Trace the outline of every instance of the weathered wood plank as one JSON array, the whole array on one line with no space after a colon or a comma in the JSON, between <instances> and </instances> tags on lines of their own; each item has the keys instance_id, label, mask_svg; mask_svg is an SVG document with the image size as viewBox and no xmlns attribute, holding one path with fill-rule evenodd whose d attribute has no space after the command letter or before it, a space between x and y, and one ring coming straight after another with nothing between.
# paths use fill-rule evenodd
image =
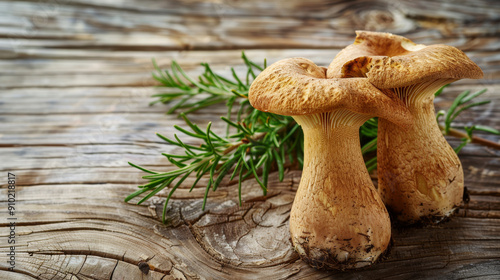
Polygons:
<instances>
[{"instance_id":1,"label":"weathered wood plank","mask_svg":"<svg viewBox=\"0 0 500 280\"><path fill-rule=\"evenodd\" d=\"M77 73L81 74L88 73L92 74L99 73L108 74L131 73L143 74L153 71L151 60L154 58L161 67L166 68L172 60L176 60L180 65L191 73L200 72L200 62L206 62L219 71L226 71L231 67L236 67L237 71L244 68L240 50L207 51L192 51L188 52L176 51L155 52L135 51L122 51L92 50L75 52L72 57L64 56L66 49L54 53L57 57L36 56L36 52L29 58L22 58L10 60L0 60L0 73L14 75L24 75L28 74L33 76ZM265 57L268 61L268 64L284 58L301 56L309 58L319 65L327 66L340 49L312 49L272 49L250 50L245 51L248 57L258 63L262 63ZM466 51L468 56L485 70L490 71L498 70L500 58L500 54L493 52L477 51L473 49ZM354 37L354 32L351 36L351 44Z\"/></svg>"},{"instance_id":2,"label":"weathered wood plank","mask_svg":"<svg viewBox=\"0 0 500 280\"><path fill-rule=\"evenodd\" d=\"M299 1L293 1L278 5L270 5L264 1L250 5L238 2L186 1L158 5L152 2L122 1L101 3L97 1L65 1L52 3L46 2L2 2L0 8L17 17L16 21L4 23L7 27L0 30L0 36L13 39L3 44L17 51L30 46L64 48L82 47L86 48L171 50L255 48L301 48L312 45L317 48L343 47L351 41L349 31L357 29L382 30L413 36L422 42L435 41L468 48L471 42L462 36L485 37L498 32L498 28L490 24L498 19L493 15L500 13L500 7L496 1L489 1L474 5L464 0L452 5L427 1L416 4L409 1L400 1L393 3L382 1L349 3L345 2L325 4L321 0L306 4ZM498 45L483 42L474 46L479 49L498 50ZM39 39L56 39L39 43ZM476 38L475 42L489 39ZM121 34L124 29L129 34ZM420 29L421 25L428 29Z\"/></svg>"},{"instance_id":3,"label":"weathered wood plank","mask_svg":"<svg viewBox=\"0 0 500 280\"><path fill-rule=\"evenodd\" d=\"M132 187L121 187L112 185L86 186L93 195L93 201L82 199L85 192L72 191L63 186L21 188L19 192L21 210L18 217L18 255L21 269L32 276L41 274L43 279L52 277L63 271L67 273L78 270L83 275L95 280L96 271L109 276L120 261L126 266L137 266L137 260L145 260L154 272L171 275L174 267L180 268L185 276L201 275L223 279L241 276L258 279L265 275L274 275L278 279L307 277L317 279L329 275L339 279L351 279L351 273L319 273L300 262L288 243L287 217L301 173L289 173L284 183L278 183L274 174L271 181L274 190L265 200L245 203L242 208L236 205L236 196L210 198L206 212L200 210L200 200L175 200L167 213L171 225L165 226L158 221L161 210L161 202L153 203L148 207L128 204L115 200ZM473 263L482 270L471 274L482 276L498 272L498 259L500 219L455 218L451 221L437 226L422 228L394 228L394 244L387 260L368 269L357 272L358 277L364 278L374 274L387 279L412 276L424 277L439 273L449 275L471 273ZM244 184L246 200L258 196L259 190L255 183L248 182ZM222 192L235 194L235 187L223 187ZM403 274L394 270L395 266L404 266L407 270ZM67 205L74 205L74 210L68 211ZM36 263L44 263L41 270ZM60 198L48 204L55 197ZM270 251L276 257L270 258ZM251 270L253 277L248 277Z\"/></svg>"},{"instance_id":4,"label":"weathered wood plank","mask_svg":"<svg viewBox=\"0 0 500 280\"><path fill-rule=\"evenodd\" d=\"M224 76L231 77L230 67L234 67L237 73L244 77L245 68L241 58L241 50L232 51L194 52L181 53L177 52L155 53L95 51L82 51L70 54L81 58L68 58L66 54L61 57L64 51L54 51L60 57L54 57L36 54L30 59L25 59L10 61L0 61L0 88L7 88L40 87L44 88L71 87L118 87L133 86L138 93L140 88L149 87L159 84L152 79L150 72L154 71L151 61L152 57L156 59L161 68L167 68L174 58L191 76L199 75L202 71L201 62L210 63L214 70ZM320 50L306 49L304 50L246 50L247 56L258 63L262 63L266 57L269 64L281 59L292 57L307 57L319 65L327 66L339 50ZM499 64L500 56L485 52L467 52L471 57L485 71L485 79L480 81L472 80L463 80L456 83L462 85L469 84L473 85L478 84L493 85L500 77Z\"/></svg>"},{"instance_id":5,"label":"weathered wood plank","mask_svg":"<svg viewBox=\"0 0 500 280\"><path fill-rule=\"evenodd\" d=\"M70 145L129 144L131 140L136 143L162 143L161 139L155 136L156 131L172 138L174 132L173 125L184 125L183 121L173 116L166 116L162 113L168 108L160 104L151 107L147 105L150 100L149 95L155 92L148 88L138 91L128 88L74 88L72 89L20 89L1 92L7 101L0 103L1 112L0 117L0 129L3 133L0 137L0 145L6 146L11 145ZM499 86L486 86L490 91L479 100L491 100L493 102L465 113L456 120L456 125L470 125L472 120L477 124L486 124L500 130L500 112L497 105L500 101L497 93ZM224 129L224 123L217 118L225 114L225 109L223 105L212 107L189 116L192 120L204 126L209 120L214 123L213 129L218 133L222 133ZM453 85L448 88L443 96L437 99L437 109L449 107L454 97L463 90L468 89L476 90L483 87L461 85ZM478 134L494 141L499 141L494 135ZM189 141L194 140L179 134L180 138ZM77 149L86 149L82 147Z\"/></svg>"}]
</instances>

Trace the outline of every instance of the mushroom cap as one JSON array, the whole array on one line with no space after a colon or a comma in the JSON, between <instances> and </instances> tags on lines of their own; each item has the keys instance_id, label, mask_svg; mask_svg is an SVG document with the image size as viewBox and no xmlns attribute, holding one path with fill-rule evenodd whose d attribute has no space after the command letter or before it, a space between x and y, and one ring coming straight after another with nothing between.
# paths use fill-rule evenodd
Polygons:
<instances>
[{"instance_id":1,"label":"mushroom cap","mask_svg":"<svg viewBox=\"0 0 500 280\"><path fill-rule=\"evenodd\" d=\"M334 59L329 66L327 73L328 78L365 77L377 87L382 89L402 87L431 80L444 79L458 80L466 78L479 79L483 77L483 71L460 50L454 47L440 44L427 46L414 43L406 38L388 33L361 31L356 31L357 36L353 44L342 50Z\"/></svg>"},{"instance_id":2,"label":"mushroom cap","mask_svg":"<svg viewBox=\"0 0 500 280\"><path fill-rule=\"evenodd\" d=\"M319 67L309 60L304 58L291 58L279 61L266 68L254 81L250 88L248 98L253 107L262 111L291 116L330 112L336 109L343 108L364 115L381 117L401 126L408 125L411 121L410 115L403 102L393 93L389 91L385 94L374 86L365 78L347 78L327 79L325 68Z\"/></svg>"}]
</instances>

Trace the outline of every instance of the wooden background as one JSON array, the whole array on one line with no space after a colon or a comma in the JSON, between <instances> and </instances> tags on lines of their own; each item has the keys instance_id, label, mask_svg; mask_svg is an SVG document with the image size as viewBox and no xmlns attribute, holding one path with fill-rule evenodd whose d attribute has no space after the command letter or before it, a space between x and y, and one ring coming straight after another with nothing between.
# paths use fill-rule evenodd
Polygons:
<instances>
[{"instance_id":1,"label":"wooden background","mask_svg":"<svg viewBox=\"0 0 500 280\"><path fill-rule=\"evenodd\" d=\"M166 106L159 104L149 108L150 96L159 91L151 75L153 57L166 69L174 58L194 76L202 72L201 62L208 62L219 72L229 74L229 66L243 71L240 53L244 48L248 56L257 62L267 58L270 63L286 57L303 56L325 67L340 49L351 43L356 29L394 32L423 44L446 43L464 50L485 72L485 79L460 81L448 88L436 102L437 108L444 108L463 90L489 89L480 100L491 99L492 103L467 113L457 121L458 125L477 123L500 129L500 1L306 1L243 1L217 0L151 1L44 0L0 1L0 179L0 279L352 279L500 279L500 151L470 144L460 154L471 199L450 222L425 228L393 228L393 248L386 260L367 269L354 272L320 272L302 263L290 246L287 219L301 172L290 170L281 184L272 173L268 197L263 197L259 187L250 181L244 184L244 206L238 207L236 186L225 186L211 194L206 212L201 211L202 184L191 193L184 189L178 190L168 212L169 224L164 226L159 219L165 193L140 206L122 200L142 182L141 172L128 166L127 160L159 171L173 168L159 153L174 150L155 136L155 132L173 136L173 124L184 124L173 115L165 115ZM18 177L15 272L9 272L6 255L8 251L7 171ZM222 105L190 116L202 126L212 119L217 132L225 127L218 119L225 109ZM478 133L489 140L498 142L500 137ZM460 140L449 139L454 147Z\"/></svg>"}]
</instances>

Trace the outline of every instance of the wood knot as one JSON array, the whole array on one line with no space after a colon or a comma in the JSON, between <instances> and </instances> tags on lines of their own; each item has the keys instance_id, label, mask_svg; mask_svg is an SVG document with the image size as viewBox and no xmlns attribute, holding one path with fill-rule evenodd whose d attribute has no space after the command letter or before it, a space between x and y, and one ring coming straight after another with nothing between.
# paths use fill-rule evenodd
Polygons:
<instances>
[{"instance_id":1,"label":"wood knot","mask_svg":"<svg viewBox=\"0 0 500 280\"><path fill-rule=\"evenodd\" d=\"M395 19L393 13L387 10L371 10L367 11L360 12L361 25L363 25L363 28L367 30L371 30L375 31L391 29L395 27Z\"/></svg>"},{"instance_id":2,"label":"wood knot","mask_svg":"<svg viewBox=\"0 0 500 280\"><path fill-rule=\"evenodd\" d=\"M138 266L142 273L146 275L149 273L150 267L148 263L144 262L143 263L142 261L138 263Z\"/></svg>"}]
</instances>

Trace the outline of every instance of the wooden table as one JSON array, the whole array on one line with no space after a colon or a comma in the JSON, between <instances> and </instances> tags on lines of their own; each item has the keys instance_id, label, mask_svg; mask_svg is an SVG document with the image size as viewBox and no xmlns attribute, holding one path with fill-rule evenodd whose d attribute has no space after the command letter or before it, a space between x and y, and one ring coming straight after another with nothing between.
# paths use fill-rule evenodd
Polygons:
<instances>
[{"instance_id":1,"label":"wooden table","mask_svg":"<svg viewBox=\"0 0 500 280\"><path fill-rule=\"evenodd\" d=\"M143 181L141 172L126 165L128 161L159 171L173 168L160 153L175 150L155 136L155 131L173 137L173 124L184 125L175 115L165 115L167 107L163 105L148 106L151 95L159 91L151 75L153 57L165 69L174 58L193 76L202 72L201 62L209 62L216 71L228 74L231 66L242 69L241 50L246 49L246 55L257 62L267 58L270 63L286 57L305 56L320 65L327 65L339 50L352 42L356 28L393 32L423 44L446 43L464 50L485 72L485 80L464 80L450 86L436 102L437 109L447 107L457 94L464 90L489 89L482 99L493 102L466 114L455 123L463 126L474 122L500 129L500 6L498 1L397 1L366 1L330 3L319 1L288 1L276 4L271 1L134 1L27 0L23 1L0 1L0 169L2 174L0 196L0 279L410 279L500 279L500 151L471 144L460 152L470 199L451 221L436 226L393 229L393 246L386 260L367 269L353 272L327 272L314 270L301 261L290 246L287 220L301 171L288 170L284 181L279 183L276 174L271 175L268 197L263 197L259 187L250 180L243 185L244 204L239 208L235 185L224 186L210 195L206 211L201 211L202 185L189 194L187 186L177 191L167 213L169 224L163 225L159 218L165 197L164 192L143 205L123 201ZM218 117L224 113L224 106L216 106L191 115L192 120L204 126L211 119L217 132L225 127ZM15 174L17 181L15 215L10 217L7 210L7 172ZM8 271L10 223L15 217L15 272ZM489 134L476 134L496 142L500 137ZM460 140L449 138L451 145L456 147Z\"/></svg>"}]
</instances>

